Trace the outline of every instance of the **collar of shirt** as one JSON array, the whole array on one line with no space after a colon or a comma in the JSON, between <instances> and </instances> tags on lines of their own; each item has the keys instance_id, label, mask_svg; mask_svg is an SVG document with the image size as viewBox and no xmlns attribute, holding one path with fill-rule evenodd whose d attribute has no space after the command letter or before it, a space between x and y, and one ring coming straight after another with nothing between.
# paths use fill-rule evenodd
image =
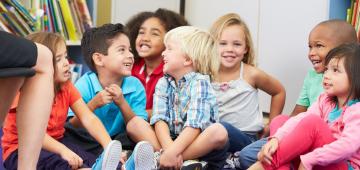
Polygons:
<instances>
[{"instance_id":1,"label":"collar of shirt","mask_svg":"<svg viewBox=\"0 0 360 170\"><path fill-rule=\"evenodd\" d=\"M158 64L160 65L156 67L151 74L152 75L158 75L163 73L163 71L164 61L162 60L160 64ZM145 69L145 63L144 59L141 59L137 62L139 62L139 65L141 65L141 70L140 68L139 74L150 76L146 74Z\"/></svg>"},{"instance_id":2,"label":"collar of shirt","mask_svg":"<svg viewBox=\"0 0 360 170\"><path fill-rule=\"evenodd\" d=\"M121 87L123 95L125 95L136 91L136 88L130 84L128 82L127 84L128 77L124 77L123 80ZM90 72L92 73L89 73L89 77L92 82L94 82L93 84L95 93L99 93L98 92L103 90L103 87L101 85L97 76L94 72Z\"/></svg>"},{"instance_id":3,"label":"collar of shirt","mask_svg":"<svg viewBox=\"0 0 360 170\"><path fill-rule=\"evenodd\" d=\"M196 73L194 72L190 72L186 74L177 82L177 86L176 84L176 80L171 76L167 74L164 75L164 76L170 84L172 86L175 88L181 88L186 84L192 80L196 75Z\"/></svg>"}]
</instances>

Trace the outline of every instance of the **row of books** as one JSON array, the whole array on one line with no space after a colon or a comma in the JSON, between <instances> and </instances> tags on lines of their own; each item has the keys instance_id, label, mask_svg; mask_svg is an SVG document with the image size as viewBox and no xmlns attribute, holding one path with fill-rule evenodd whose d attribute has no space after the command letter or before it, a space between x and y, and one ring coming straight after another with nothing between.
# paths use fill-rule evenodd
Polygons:
<instances>
[{"instance_id":1,"label":"row of books","mask_svg":"<svg viewBox=\"0 0 360 170\"><path fill-rule=\"evenodd\" d=\"M360 12L360 0L351 0L350 2L350 6L347 10L347 14L346 17L347 22L353 25L357 33L358 37L360 37L360 16L359 18Z\"/></svg>"},{"instance_id":2,"label":"row of books","mask_svg":"<svg viewBox=\"0 0 360 170\"><path fill-rule=\"evenodd\" d=\"M66 40L75 41L80 40L84 31L92 26L92 20L87 5L86 0L32 0L30 7L26 8L19 2L16 0L0 0L0 30L10 32L22 36L24 36L32 32L39 31L59 32Z\"/></svg>"}]
</instances>

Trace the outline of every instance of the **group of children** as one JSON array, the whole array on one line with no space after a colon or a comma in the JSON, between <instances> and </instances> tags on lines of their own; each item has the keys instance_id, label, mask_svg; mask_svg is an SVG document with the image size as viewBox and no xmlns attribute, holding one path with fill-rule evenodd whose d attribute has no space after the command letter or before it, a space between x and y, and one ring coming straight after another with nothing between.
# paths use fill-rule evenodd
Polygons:
<instances>
[{"instance_id":1,"label":"group of children","mask_svg":"<svg viewBox=\"0 0 360 170\"><path fill-rule=\"evenodd\" d=\"M334 20L321 22L309 34L309 59L314 67L305 78L303 88L296 106L290 117L281 115L285 100L285 90L280 82L256 67L254 49L249 29L244 21L236 14L232 13L224 15L215 21L209 32L189 25L182 16L165 9L159 9L154 12L142 12L131 18L125 27L121 24L107 24L86 31L82 37L81 46L84 58L91 71L85 74L73 85L69 80L70 74L65 41L58 34L41 32L32 34L27 37L31 41L47 46L53 54L53 82L48 92L56 97L46 98L53 103L44 139L41 143L42 150L36 167L42 169L126 169L238 169L360 169L359 144L360 132L356 131L360 122L359 112L360 86L359 74L360 50L354 28L344 21ZM23 161L20 148L26 143L20 143L21 127L18 116L22 111L25 90L21 89L6 118L3 128L4 134L2 141L4 165L8 169L18 169ZM258 99L258 88L271 96L270 123L264 126ZM134 151L122 154L122 149ZM298 141L302 141L301 148Z\"/></svg>"}]
</instances>

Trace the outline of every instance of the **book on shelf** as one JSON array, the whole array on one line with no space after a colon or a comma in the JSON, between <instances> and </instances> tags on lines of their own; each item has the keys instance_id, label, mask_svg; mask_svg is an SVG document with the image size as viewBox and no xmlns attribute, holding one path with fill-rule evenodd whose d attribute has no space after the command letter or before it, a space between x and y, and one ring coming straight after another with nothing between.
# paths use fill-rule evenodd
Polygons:
<instances>
[{"instance_id":1,"label":"book on shelf","mask_svg":"<svg viewBox=\"0 0 360 170\"><path fill-rule=\"evenodd\" d=\"M82 73L82 64L72 63L70 64L71 80L74 83L81 77Z\"/></svg>"},{"instance_id":2,"label":"book on shelf","mask_svg":"<svg viewBox=\"0 0 360 170\"><path fill-rule=\"evenodd\" d=\"M346 15L347 22L351 24L355 29L357 33L359 40L360 34L360 18L360 1L358 0L351 0L350 2L350 6L347 10L347 17Z\"/></svg>"},{"instance_id":3,"label":"book on shelf","mask_svg":"<svg viewBox=\"0 0 360 170\"><path fill-rule=\"evenodd\" d=\"M33 0L25 7L22 3L17 0L0 0L0 30L12 33L21 36L25 36L30 33L40 31L56 32L63 36L67 40L73 42L79 41L86 29L88 29L92 27L91 17L87 5L86 0Z\"/></svg>"}]
</instances>

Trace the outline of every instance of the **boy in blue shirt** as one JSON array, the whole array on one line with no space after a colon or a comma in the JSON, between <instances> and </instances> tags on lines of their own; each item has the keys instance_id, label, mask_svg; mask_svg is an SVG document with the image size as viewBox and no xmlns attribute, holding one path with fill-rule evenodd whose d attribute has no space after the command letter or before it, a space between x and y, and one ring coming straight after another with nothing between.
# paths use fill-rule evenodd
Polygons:
<instances>
[{"instance_id":1,"label":"boy in blue shirt","mask_svg":"<svg viewBox=\"0 0 360 170\"><path fill-rule=\"evenodd\" d=\"M130 76L132 67L134 60L126 30L121 24L106 24L100 27L91 29L85 32L82 39L81 46L84 58L91 71L86 73L74 84L81 94L84 100L90 108L102 122L112 139L118 140L122 143L123 149L132 150L137 142L144 140L149 141L153 147L160 147L155 137L150 136L155 133L151 131L151 127L147 121L147 114L145 110L146 98L144 89L140 81L134 77ZM83 129L79 120L70 110L68 116L69 122L66 126L66 132L65 136L81 146L86 150L97 155L101 152L101 146L91 137L87 131Z\"/></svg>"}]
</instances>

